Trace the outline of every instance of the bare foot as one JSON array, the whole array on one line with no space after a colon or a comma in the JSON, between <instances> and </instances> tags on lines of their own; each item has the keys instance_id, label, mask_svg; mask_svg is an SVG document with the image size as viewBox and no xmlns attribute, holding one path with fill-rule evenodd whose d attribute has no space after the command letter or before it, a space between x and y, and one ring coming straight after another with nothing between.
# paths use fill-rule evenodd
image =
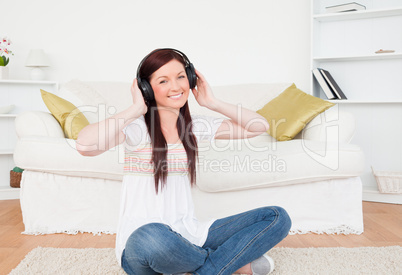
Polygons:
<instances>
[{"instance_id":1,"label":"bare foot","mask_svg":"<svg viewBox=\"0 0 402 275\"><path fill-rule=\"evenodd\" d=\"M247 274L252 275L253 273L251 267L251 263L248 263L248 264L237 270L234 274Z\"/></svg>"}]
</instances>

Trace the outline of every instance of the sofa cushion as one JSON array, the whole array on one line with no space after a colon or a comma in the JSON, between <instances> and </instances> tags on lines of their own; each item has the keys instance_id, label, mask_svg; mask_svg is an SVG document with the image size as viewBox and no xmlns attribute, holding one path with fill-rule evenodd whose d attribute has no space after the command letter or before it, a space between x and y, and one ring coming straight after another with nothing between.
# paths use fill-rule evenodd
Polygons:
<instances>
[{"instance_id":1,"label":"sofa cushion","mask_svg":"<svg viewBox=\"0 0 402 275\"><path fill-rule=\"evenodd\" d=\"M120 146L115 147L100 155L91 157L85 157L79 154L75 147L75 140L71 139L44 137L29 136L20 138L15 148L14 158L14 162L20 164L17 166L27 170L40 171L63 175L88 177L118 180L122 179L124 156L124 150L119 153Z\"/></svg>"},{"instance_id":2,"label":"sofa cushion","mask_svg":"<svg viewBox=\"0 0 402 275\"><path fill-rule=\"evenodd\" d=\"M41 93L43 100L45 104L49 110L59 123L65 134L67 138L77 139L79 131L81 131L85 126L89 125L89 122L79 109L70 102L51 93L45 91L41 89Z\"/></svg>"},{"instance_id":3,"label":"sofa cushion","mask_svg":"<svg viewBox=\"0 0 402 275\"><path fill-rule=\"evenodd\" d=\"M213 149L205 150L200 145L200 166L196 185L202 190L208 192L216 192L233 191L254 188L273 187L326 180L337 178L347 178L361 175L364 169L364 155L361 149L355 145L332 142L324 142L305 140L293 140L285 142L265 142L262 137L239 140L214 140Z\"/></svg>"},{"instance_id":4,"label":"sofa cushion","mask_svg":"<svg viewBox=\"0 0 402 275\"><path fill-rule=\"evenodd\" d=\"M279 95L270 101L262 108L256 111L265 118L266 118L270 126L268 133L279 141L285 141L293 139L306 125L310 121L319 114L329 108L335 105L335 104L307 94L297 88L295 84L293 84Z\"/></svg>"},{"instance_id":5,"label":"sofa cushion","mask_svg":"<svg viewBox=\"0 0 402 275\"><path fill-rule=\"evenodd\" d=\"M201 189L208 192L216 192L285 185L339 178L358 176L362 173L364 166L364 157L360 148L354 145L304 140L294 140L286 142L268 142L266 136L261 135L250 139L230 140L215 140L211 143L199 142L199 163L197 173L197 185ZM64 175L122 180L124 164L124 148L122 144L96 157L83 157L75 149L75 141L70 139L34 137L27 137L19 139L14 154L14 161L17 166L27 170L40 171Z\"/></svg>"}]
</instances>

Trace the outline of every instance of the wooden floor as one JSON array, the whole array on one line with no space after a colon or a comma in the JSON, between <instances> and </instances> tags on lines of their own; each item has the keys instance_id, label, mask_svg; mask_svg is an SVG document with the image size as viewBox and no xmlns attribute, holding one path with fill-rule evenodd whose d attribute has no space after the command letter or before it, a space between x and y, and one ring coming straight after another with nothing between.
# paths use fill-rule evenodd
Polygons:
<instances>
[{"instance_id":1,"label":"wooden floor","mask_svg":"<svg viewBox=\"0 0 402 275\"><path fill-rule=\"evenodd\" d=\"M68 234L55 234L35 236L20 234L24 229L20 207L19 200L6 200L0 202L0 275L7 274L16 267L29 251L39 246L44 247L79 248L93 247L94 248L113 248L115 244L115 235L110 235L104 234L100 236L94 236L90 234L66 235ZM277 247L340 247L385 246L402 245L402 205L388 204L367 202L363 202L363 207L365 232L360 235L328 235L324 234L320 235L316 234L290 235L277 245Z\"/></svg>"}]
</instances>

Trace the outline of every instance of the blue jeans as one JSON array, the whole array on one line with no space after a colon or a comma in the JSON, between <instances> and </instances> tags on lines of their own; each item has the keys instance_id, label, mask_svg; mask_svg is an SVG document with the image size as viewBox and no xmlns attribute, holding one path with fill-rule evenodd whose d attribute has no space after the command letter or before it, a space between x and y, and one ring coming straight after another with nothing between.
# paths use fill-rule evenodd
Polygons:
<instances>
[{"instance_id":1,"label":"blue jeans","mask_svg":"<svg viewBox=\"0 0 402 275\"><path fill-rule=\"evenodd\" d=\"M125 249L122 255L122 267L128 274L151 275L163 273L168 274L182 273L187 272L199 275L230 274L261 256L268 251L287 236L291 227L291 221L288 214L283 208L276 206L259 208L221 219L216 220L210 227L207 239L202 247L193 244L166 225L161 223L152 223L144 225L133 232L127 241Z\"/></svg>"}]
</instances>

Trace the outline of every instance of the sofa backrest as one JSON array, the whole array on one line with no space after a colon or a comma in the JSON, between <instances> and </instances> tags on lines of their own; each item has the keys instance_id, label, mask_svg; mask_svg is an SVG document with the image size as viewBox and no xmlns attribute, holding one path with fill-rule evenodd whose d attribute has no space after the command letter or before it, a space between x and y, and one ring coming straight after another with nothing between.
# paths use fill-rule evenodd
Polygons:
<instances>
[{"instance_id":1,"label":"sofa backrest","mask_svg":"<svg viewBox=\"0 0 402 275\"><path fill-rule=\"evenodd\" d=\"M126 109L132 104L131 91L130 93L131 83L117 82L84 82L77 80L73 80L67 83L61 84L58 93L59 96L69 101L79 108L91 123L102 120ZM346 112L340 110L337 103L335 106L318 115L306 125L306 126L294 139L303 139L320 141L325 142L329 141L336 142L349 143L353 137L356 125L354 116L350 113ZM264 84L244 84L212 87L214 95L219 99L236 105L238 104L253 111L257 111L291 85L291 83L266 83ZM19 132L19 136L39 135L40 136L49 136L49 129L43 129L32 122L37 121L42 121L42 125L50 125L49 121L50 117L43 114L29 114L24 115L33 117L36 119L29 119L27 123L22 123L26 119L17 119ZM192 94L190 94L189 101L190 110L192 114L206 115L218 117L224 117L224 116L199 105ZM268 140L273 142L276 140L265 133L253 139L259 139ZM58 129L56 135L63 136L61 129Z\"/></svg>"},{"instance_id":2,"label":"sofa backrest","mask_svg":"<svg viewBox=\"0 0 402 275\"><path fill-rule=\"evenodd\" d=\"M265 83L263 84L243 84L212 87L213 93L217 99L255 111L259 110L261 108L267 103L277 96L293 83ZM221 114L210 110L204 107L201 107L197 102L194 96L191 94L188 101L191 112L196 114L207 115L218 117L225 117Z\"/></svg>"},{"instance_id":3,"label":"sofa backrest","mask_svg":"<svg viewBox=\"0 0 402 275\"><path fill-rule=\"evenodd\" d=\"M119 82L83 82L79 80L73 80L64 84L60 85L59 96L69 100L81 110L91 123L99 121L104 117L93 111L94 107L100 111L104 108L103 113L106 113L106 117L109 117L128 108L132 103L131 90L131 83ZM291 85L291 83L265 83L263 84L245 84L221 86L212 87L215 97L226 102L256 111L261 108L267 103ZM217 117L225 117L221 114L200 106L191 92L188 99L191 114L206 115Z\"/></svg>"}]
</instances>

